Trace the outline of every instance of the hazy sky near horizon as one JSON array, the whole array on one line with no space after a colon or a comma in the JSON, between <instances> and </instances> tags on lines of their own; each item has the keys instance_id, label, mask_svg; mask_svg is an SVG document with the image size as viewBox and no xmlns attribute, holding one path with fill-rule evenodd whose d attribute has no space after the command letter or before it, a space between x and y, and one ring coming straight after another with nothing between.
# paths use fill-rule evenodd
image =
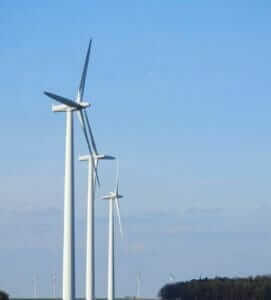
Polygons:
<instances>
[{"instance_id":1,"label":"hazy sky near horizon","mask_svg":"<svg viewBox=\"0 0 271 300\"><path fill-rule=\"evenodd\" d=\"M58 280L58 292L60 296L61 275L65 115L51 113L51 101L42 94L45 89L71 98L75 96L89 39L94 39L85 93L85 98L92 104L89 115L100 151L120 157L120 188L125 197L121 201L125 238L118 243L117 296L135 295L136 274L142 273L142 295L154 297L172 272L179 281L201 276L243 276L271 272L270 202L271 104L270 68L271 38L271 3L267 1L234 0L108 1L13 1L1 0L0 5L0 56L1 100L0 125L1 147L0 230L3 242L0 246L0 264L3 271L0 275L0 288L6 289L14 297L33 296L33 277L39 276L39 296L52 296L51 274L56 272ZM82 163L76 162L76 228L77 296L84 296L85 215L87 180L87 167ZM107 204L97 199L97 296L106 295ZM101 164L100 170L102 185L97 197L110 191L114 184L115 165L110 162ZM75 118L75 155L85 154L87 150L78 123Z\"/></svg>"}]
</instances>

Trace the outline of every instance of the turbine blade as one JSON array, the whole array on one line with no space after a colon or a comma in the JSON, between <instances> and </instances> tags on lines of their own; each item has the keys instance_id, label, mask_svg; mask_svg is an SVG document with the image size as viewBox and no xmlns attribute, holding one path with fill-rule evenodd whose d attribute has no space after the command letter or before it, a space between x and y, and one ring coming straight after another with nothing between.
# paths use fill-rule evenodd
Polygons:
<instances>
[{"instance_id":1,"label":"turbine blade","mask_svg":"<svg viewBox=\"0 0 271 300\"><path fill-rule=\"evenodd\" d=\"M76 112L80 123L80 126L83 127L84 126L83 122L82 113L81 115L81 110Z\"/></svg>"},{"instance_id":2,"label":"turbine blade","mask_svg":"<svg viewBox=\"0 0 271 300\"><path fill-rule=\"evenodd\" d=\"M78 103L80 103L82 101L84 94L85 85L87 74L89 59L91 48L92 43L92 39L90 39L90 40L86 56L84 65L83 70L81 77L80 84L78 89L77 98L76 98Z\"/></svg>"},{"instance_id":3,"label":"turbine blade","mask_svg":"<svg viewBox=\"0 0 271 300\"><path fill-rule=\"evenodd\" d=\"M94 137L92 131L89 120L87 114L86 110L85 112L84 110L84 114L86 121L87 125L91 140L92 145L95 155L98 155L98 153Z\"/></svg>"},{"instance_id":4,"label":"turbine blade","mask_svg":"<svg viewBox=\"0 0 271 300\"><path fill-rule=\"evenodd\" d=\"M100 187L100 181L97 172L97 168L94 166L96 166L95 161L93 157L92 149L89 140L86 128L84 116L82 110L79 110L78 113L78 115L81 127L83 131L87 144L90 156L92 161L92 165L94 169L95 176L99 187Z\"/></svg>"},{"instance_id":5,"label":"turbine blade","mask_svg":"<svg viewBox=\"0 0 271 300\"><path fill-rule=\"evenodd\" d=\"M95 176L96 181L94 181L95 191L96 193L96 182L97 182L99 189L101 185L100 182L100 180L98 174L96 159L94 159L92 154L90 154L92 162L93 169Z\"/></svg>"},{"instance_id":6,"label":"turbine blade","mask_svg":"<svg viewBox=\"0 0 271 300\"><path fill-rule=\"evenodd\" d=\"M101 185L100 182L100 180L98 174L98 167L99 159L98 161L97 156L94 161L95 162L92 161L93 164L94 162L94 168L95 175L96 181L94 182L95 184L97 182L99 189ZM95 185L95 193L96 191L96 184Z\"/></svg>"},{"instance_id":7,"label":"turbine blade","mask_svg":"<svg viewBox=\"0 0 271 300\"><path fill-rule=\"evenodd\" d=\"M115 200L115 204L118 218L119 225L120 229L121 236L123 239L123 234L122 225L120 213L119 204L118 198L116 196Z\"/></svg>"},{"instance_id":8,"label":"turbine blade","mask_svg":"<svg viewBox=\"0 0 271 300\"><path fill-rule=\"evenodd\" d=\"M80 116L79 118L81 127L83 131L87 144L89 152L89 155L90 153L92 159L93 159L92 155L92 151L91 147L87 133L86 129L85 122L82 110L78 111L78 116ZM94 162L92 160L92 162L94 166Z\"/></svg>"},{"instance_id":9,"label":"turbine blade","mask_svg":"<svg viewBox=\"0 0 271 300\"><path fill-rule=\"evenodd\" d=\"M94 169L96 177L96 178L98 185L99 189L101 185L100 183L100 180L98 175L97 168Z\"/></svg>"},{"instance_id":10,"label":"turbine blade","mask_svg":"<svg viewBox=\"0 0 271 300\"><path fill-rule=\"evenodd\" d=\"M51 98L57 101L70 107L73 107L78 109L82 109L82 106L79 104L71 100L55 94L48 92L45 91L44 94L50 98Z\"/></svg>"},{"instance_id":11,"label":"turbine blade","mask_svg":"<svg viewBox=\"0 0 271 300\"><path fill-rule=\"evenodd\" d=\"M118 196L118 192L119 180L119 159L117 159L116 162L117 163L116 170L116 186L115 190L116 196Z\"/></svg>"},{"instance_id":12,"label":"turbine blade","mask_svg":"<svg viewBox=\"0 0 271 300\"><path fill-rule=\"evenodd\" d=\"M108 155L104 155L103 159L106 160L115 160L115 157Z\"/></svg>"}]
</instances>

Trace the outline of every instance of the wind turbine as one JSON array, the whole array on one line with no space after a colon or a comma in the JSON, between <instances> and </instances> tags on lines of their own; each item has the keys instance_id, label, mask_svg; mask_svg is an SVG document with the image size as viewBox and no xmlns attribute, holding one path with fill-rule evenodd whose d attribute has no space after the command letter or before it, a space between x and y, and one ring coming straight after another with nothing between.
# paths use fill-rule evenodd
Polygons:
<instances>
[{"instance_id":1,"label":"wind turbine","mask_svg":"<svg viewBox=\"0 0 271 300\"><path fill-rule=\"evenodd\" d=\"M175 275L172 273L170 273L169 276L169 281L171 282L175 282L176 280Z\"/></svg>"},{"instance_id":2,"label":"wind turbine","mask_svg":"<svg viewBox=\"0 0 271 300\"><path fill-rule=\"evenodd\" d=\"M136 281L136 298L138 299L140 298L141 286L141 276L140 272L137 276Z\"/></svg>"},{"instance_id":3,"label":"wind turbine","mask_svg":"<svg viewBox=\"0 0 271 300\"><path fill-rule=\"evenodd\" d=\"M52 276L52 288L53 298L56 299L56 273L53 273Z\"/></svg>"},{"instance_id":4,"label":"wind turbine","mask_svg":"<svg viewBox=\"0 0 271 300\"><path fill-rule=\"evenodd\" d=\"M34 299L37 299L38 297L38 277L36 274L33 280L33 285Z\"/></svg>"},{"instance_id":5,"label":"wind turbine","mask_svg":"<svg viewBox=\"0 0 271 300\"><path fill-rule=\"evenodd\" d=\"M123 198L123 196L119 194L118 188L119 182L119 176L118 167L117 169L117 173L116 186L114 192L110 192L109 195L103 197L102 199L109 200L109 235L108 256L108 289L107 300L114 300L115 298L115 270L114 266L115 260L114 251L115 253L114 240L115 240L114 231L115 226L114 225L114 220L113 201L115 204L115 206L119 222L120 230L121 235L123 235L119 208L119 203L118 199Z\"/></svg>"},{"instance_id":6,"label":"wind turbine","mask_svg":"<svg viewBox=\"0 0 271 300\"><path fill-rule=\"evenodd\" d=\"M94 152L92 155L95 159L92 159L91 155L81 156L79 158L80 161L88 161L88 188L87 211L87 230L86 263L86 300L95 300L95 226L94 222L95 210L95 188L96 184L95 179L94 172L97 168L99 160L112 160L116 159L112 156L104 155L98 155L97 150L90 127L89 128L89 132L92 137L94 148L93 146ZM93 162L94 160L94 166Z\"/></svg>"},{"instance_id":7,"label":"wind turbine","mask_svg":"<svg viewBox=\"0 0 271 300\"><path fill-rule=\"evenodd\" d=\"M76 101L48 92L44 92L45 95L61 103L60 105L52 105L52 112L66 112L66 131L65 154L65 169L64 192L64 230L63 253L63 300L75 300L75 263L74 250L75 246L74 241L74 157L73 124L73 112L77 110L79 119L88 147L90 155L92 152L86 129L85 120L83 112L90 104L83 102L83 98L88 64L92 40L90 40L82 75L76 99Z\"/></svg>"}]
</instances>

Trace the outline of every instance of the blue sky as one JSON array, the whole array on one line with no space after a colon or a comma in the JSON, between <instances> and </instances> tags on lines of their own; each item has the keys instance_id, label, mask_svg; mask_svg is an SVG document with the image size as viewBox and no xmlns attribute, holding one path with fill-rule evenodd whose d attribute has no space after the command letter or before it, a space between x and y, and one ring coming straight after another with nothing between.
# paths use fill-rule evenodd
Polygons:
<instances>
[{"instance_id":1,"label":"blue sky","mask_svg":"<svg viewBox=\"0 0 271 300\"><path fill-rule=\"evenodd\" d=\"M179 281L196 277L221 275L233 276L269 273L271 268L270 203L271 101L270 74L271 28L270 19L271 5L267 0L189 1L76 1L19 1L15 3L4 0L0 1L0 48L1 108L0 117L1 157L0 222L4 245L0 246L0 264L6 272L0 275L1 288L8 290L13 297L33 296L33 279L36 273L39 279L39 295L52 296L50 274L56 272L60 294L63 203L64 141L65 115L51 113L51 103L41 92L48 90L71 97L75 95L89 38L93 37L94 41L85 94L85 98L93 104L89 112L99 149L120 158L122 199L121 206L124 221L125 239L119 242L117 294L122 296L134 294L136 273L142 273L142 295L154 297L172 272ZM77 162L76 169L77 294L82 297L84 290L85 209L86 203L86 165ZM105 203L97 201L97 294L104 297L106 285L107 208ZM112 190L115 170L112 162L101 166L102 187L97 196ZM76 157L87 150L77 121L75 123Z\"/></svg>"}]
</instances>

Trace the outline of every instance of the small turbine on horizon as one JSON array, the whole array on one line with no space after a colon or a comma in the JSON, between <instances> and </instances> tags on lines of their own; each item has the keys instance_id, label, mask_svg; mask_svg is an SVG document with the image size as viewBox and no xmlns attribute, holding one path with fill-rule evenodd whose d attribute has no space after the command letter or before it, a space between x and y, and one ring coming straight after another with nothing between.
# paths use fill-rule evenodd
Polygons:
<instances>
[{"instance_id":1,"label":"small turbine on horizon","mask_svg":"<svg viewBox=\"0 0 271 300\"><path fill-rule=\"evenodd\" d=\"M169 276L169 281L171 282L175 282L176 280L175 276L173 275L175 274L170 273Z\"/></svg>"},{"instance_id":2,"label":"small turbine on horizon","mask_svg":"<svg viewBox=\"0 0 271 300\"><path fill-rule=\"evenodd\" d=\"M123 234L120 214L119 205L119 199L123 198L123 196L119 194L118 188L119 184L119 169L117 165L117 169L116 184L114 192L110 192L109 195L102 197L102 199L107 200L109 200L109 233L108 256L108 283L107 300L115 300L115 248L114 244L115 240L115 235L114 212L113 207L115 203L115 207L117 214L119 222L119 226L121 235L123 238Z\"/></svg>"},{"instance_id":3,"label":"small turbine on horizon","mask_svg":"<svg viewBox=\"0 0 271 300\"><path fill-rule=\"evenodd\" d=\"M37 299L38 297L38 277L36 274L33 279L33 293L34 299Z\"/></svg>"},{"instance_id":4,"label":"small turbine on horizon","mask_svg":"<svg viewBox=\"0 0 271 300\"><path fill-rule=\"evenodd\" d=\"M53 273L51 278L52 280L52 294L54 299L56 299L56 273Z\"/></svg>"},{"instance_id":5,"label":"small turbine on horizon","mask_svg":"<svg viewBox=\"0 0 271 300\"><path fill-rule=\"evenodd\" d=\"M139 273L138 275L137 273L136 282L136 298L138 299L140 298L141 290L141 273Z\"/></svg>"}]
</instances>

